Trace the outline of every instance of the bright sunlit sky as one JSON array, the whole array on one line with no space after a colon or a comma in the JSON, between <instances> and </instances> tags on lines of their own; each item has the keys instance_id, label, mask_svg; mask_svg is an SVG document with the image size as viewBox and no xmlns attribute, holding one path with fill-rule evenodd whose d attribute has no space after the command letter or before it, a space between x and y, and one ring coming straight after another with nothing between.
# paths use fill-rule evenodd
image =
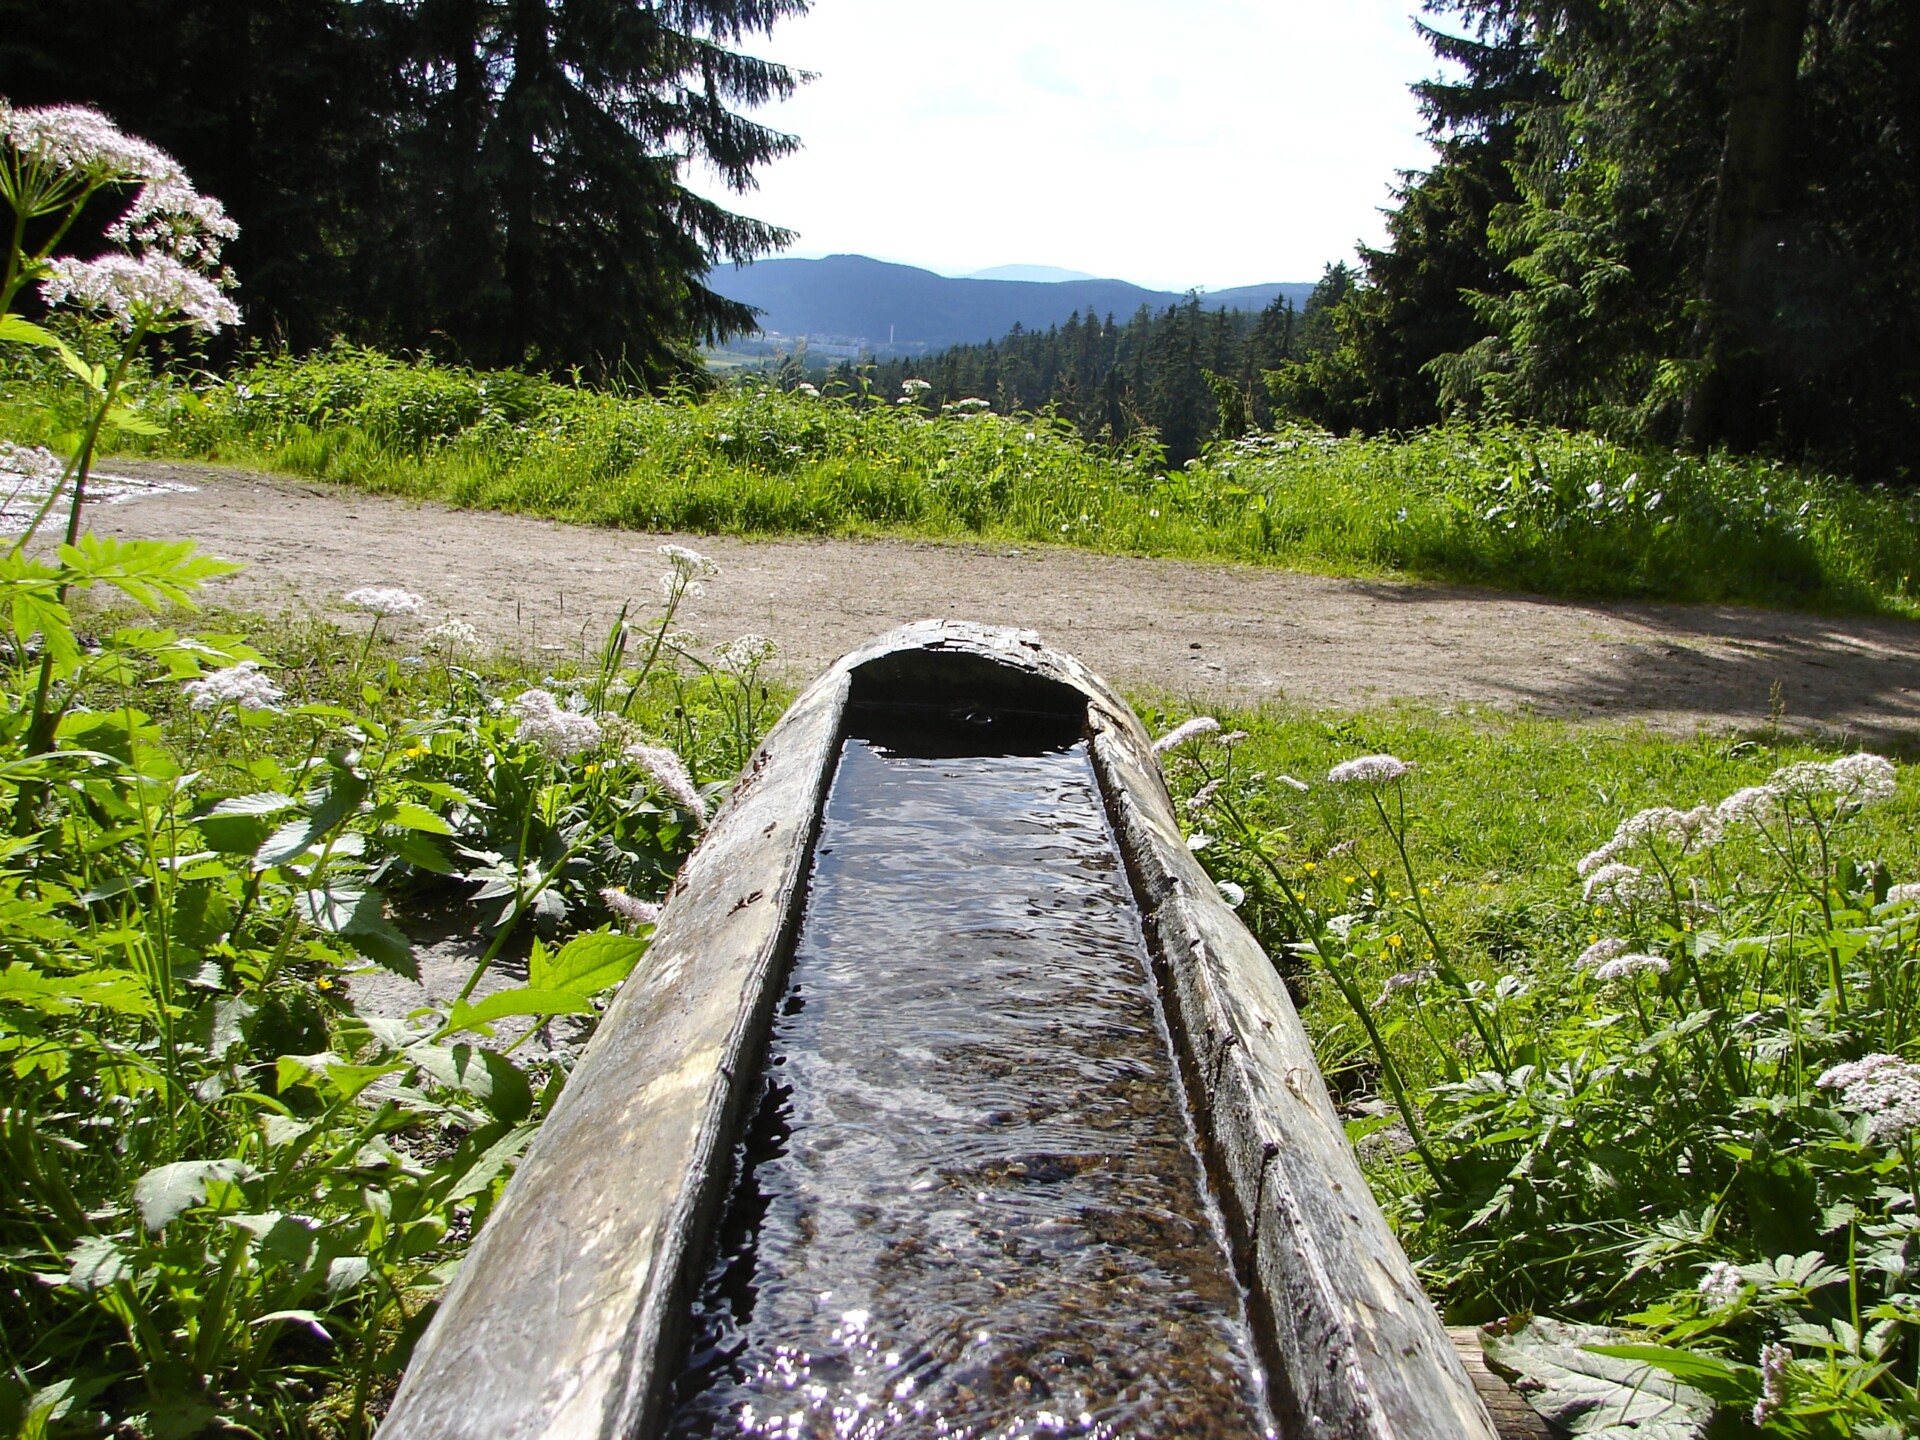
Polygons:
<instances>
[{"instance_id":1,"label":"bright sunlit sky","mask_svg":"<svg viewBox=\"0 0 1920 1440\"><path fill-rule=\"evenodd\" d=\"M815 0L814 10L741 48L819 74L790 101L753 112L758 120L802 137L803 151L759 169L759 190L726 199L730 207L800 232L788 256L859 253L957 275L1011 263L1059 266L1166 290L1316 279L1325 265L1385 236L1381 213L1398 172L1430 163L1409 84L1437 68L1413 26L1410 0L981 0L935 5L913 0Z\"/></svg>"}]
</instances>

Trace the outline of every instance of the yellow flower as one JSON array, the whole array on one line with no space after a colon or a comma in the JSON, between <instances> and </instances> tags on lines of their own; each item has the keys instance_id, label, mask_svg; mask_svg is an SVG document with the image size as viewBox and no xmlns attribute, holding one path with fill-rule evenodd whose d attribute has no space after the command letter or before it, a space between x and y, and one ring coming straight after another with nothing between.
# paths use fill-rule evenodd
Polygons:
<instances>
[{"instance_id":1,"label":"yellow flower","mask_svg":"<svg viewBox=\"0 0 1920 1440\"><path fill-rule=\"evenodd\" d=\"M315 983L316 988L323 992L328 991L334 988L334 983L332 979L323 975L316 977Z\"/></svg>"},{"instance_id":2,"label":"yellow flower","mask_svg":"<svg viewBox=\"0 0 1920 1440\"><path fill-rule=\"evenodd\" d=\"M1396 950L1400 948L1405 944L1403 938L1400 934L1396 933L1387 937L1386 943L1389 948Z\"/></svg>"},{"instance_id":3,"label":"yellow flower","mask_svg":"<svg viewBox=\"0 0 1920 1440\"><path fill-rule=\"evenodd\" d=\"M583 774L591 776L600 770L601 766L599 762L589 762L583 768Z\"/></svg>"},{"instance_id":4,"label":"yellow flower","mask_svg":"<svg viewBox=\"0 0 1920 1440\"><path fill-rule=\"evenodd\" d=\"M1317 868L1316 862L1308 861L1303 863L1303 870L1309 873L1314 872Z\"/></svg>"},{"instance_id":5,"label":"yellow flower","mask_svg":"<svg viewBox=\"0 0 1920 1440\"><path fill-rule=\"evenodd\" d=\"M1343 883L1350 885L1356 883L1357 876L1350 874L1342 876Z\"/></svg>"},{"instance_id":6,"label":"yellow flower","mask_svg":"<svg viewBox=\"0 0 1920 1440\"><path fill-rule=\"evenodd\" d=\"M422 746L412 746L404 751L405 758L412 759L416 759L427 753L426 747Z\"/></svg>"}]
</instances>

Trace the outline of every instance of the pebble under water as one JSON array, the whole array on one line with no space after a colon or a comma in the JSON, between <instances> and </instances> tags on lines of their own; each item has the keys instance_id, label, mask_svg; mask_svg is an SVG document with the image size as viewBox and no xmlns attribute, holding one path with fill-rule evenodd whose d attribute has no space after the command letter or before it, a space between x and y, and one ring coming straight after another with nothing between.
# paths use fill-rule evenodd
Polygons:
<instances>
[{"instance_id":1,"label":"pebble under water","mask_svg":"<svg viewBox=\"0 0 1920 1440\"><path fill-rule=\"evenodd\" d=\"M1243 1305L1204 1180L1153 992L1139 923L1084 743L1038 755L918 759L855 738L846 743L824 818L788 991L774 1025L760 1109L693 1321L694 1338L667 1432L677 1437L1247 1437L1273 1434Z\"/></svg>"}]
</instances>

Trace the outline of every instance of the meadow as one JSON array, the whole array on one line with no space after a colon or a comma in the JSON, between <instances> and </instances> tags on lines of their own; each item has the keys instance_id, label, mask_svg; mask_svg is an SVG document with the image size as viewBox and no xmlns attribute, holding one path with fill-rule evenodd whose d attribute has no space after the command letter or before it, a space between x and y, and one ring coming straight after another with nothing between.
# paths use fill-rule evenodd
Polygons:
<instances>
[{"instance_id":1,"label":"meadow","mask_svg":"<svg viewBox=\"0 0 1920 1440\"><path fill-rule=\"evenodd\" d=\"M1510 426L1446 427L1402 437L1340 438L1303 427L1249 435L1171 472L1150 440L1124 447L1089 444L1049 415L1003 417L972 401L930 414L914 390L898 397L745 384L698 395L628 396L507 372L481 372L343 347L301 359L263 359L218 377L129 376L128 417L151 433L121 432L119 446L259 466L393 494L627 528L759 535L886 534L1052 542L1130 554L1244 561L1343 574L1464 582L1555 595L1743 603L1855 613L1920 614L1920 495L1861 487L1766 460L1628 449L1589 435ZM0 426L24 441L76 435L81 415L49 362L15 359Z\"/></svg>"},{"instance_id":2,"label":"meadow","mask_svg":"<svg viewBox=\"0 0 1920 1440\"><path fill-rule=\"evenodd\" d=\"M176 546L79 538L55 553L7 556L8 649L0 1047L9 1075L0 1160L18 1204L0 1224L0 1421L25 1434L369 1434L442 1288L566 1079L566 1060L513 1043L529 1027L590 1026L609 989L644 958L654 909L723 789L786 699L763 641L679 634L674 612L688 585L726 582L688 550L664 549L662 602L634 610L577 670L480 653L458 619L425 631L405 591L357 592L358 624L183 612L217 565ZM1615 1365L1585 1381L1597 1415L1628 1416L1656 1371L1674 1434L1901 1435L1918 1423L1917 1173L1920 791L1910 770L1771 730L1694 737L1404 706L1344 714L1285 708L1216 717L1165 757L1196 851L1288 978L1376 1189L1448 1319L1518 1326L1499 1353L1518 1370ZM762 388L646 399L341 350L192 381L132 372L112 397L14 356L0 433L72 452L112 404L115 447L262 465L369 489L638 528L999 537L1601 594L1760 601L1909 615L1914 503L1756 462L1629 453L1586 436L1482 427L1370 442L1295 431L1246 438L1173 475L1151 453L1088 446L1051 419ZM396 1018L356 1007L353 974L415 963L398 914L470 910L492 944L459 998ZM529 982L476 1000L483 972L511 948ZM1156 734L1192 719L1158 695L1133 698Z\"/></svg>"}]
</instances>

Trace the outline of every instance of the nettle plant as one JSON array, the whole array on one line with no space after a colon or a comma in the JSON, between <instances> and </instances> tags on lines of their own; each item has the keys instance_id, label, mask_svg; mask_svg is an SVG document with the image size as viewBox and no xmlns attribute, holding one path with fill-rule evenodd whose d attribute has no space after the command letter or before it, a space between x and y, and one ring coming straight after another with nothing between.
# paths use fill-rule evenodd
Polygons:
<instances>
[{"instance_id":1,"label":"nettle plant","mask_svg":"<svg viewBox=\"0 0 1920 1440\"><path fill-rule=\"evenodd\" d=\"M1793 764L1713 805L1640 811L1574 867L1579 894L1566 930L1585 932L1580 953L1532 956L1492 979L1470 973L1433 921L1407 844L1417 771L1391 754L1348 760L1327 775L1358 837L1374 831L1391 860L1329 908L1277 831L1255 819L1262 780L1235 768L1237 740L1203 717L1161 742L1209 839L1201 851L1236 904L1257 891L1272 950L1300 965L1308 991L1346 1008L1364 1039L1358 1071L1382 1096L1357 1105L1351 1131L1425 1276L1456 1320L1506 1321L1498 1356L1594 1425L1657 1416L1674 1436L1749 1427L1783 1435L1895 1437L1920 1431L1920 884L1893 884L1884 867L1849 850L1856 818L1896 793L1897 767L1873 754ZM1354 1078L1355 1055L1328 1057Z\"/></svg>"},{"instance_id":2,"label":"nettle plant","mask_svg":"<svg viewBox=\"0 0 1920 1440\"><path fill-rule=\"evenodd\" d=\"M659 896L700 834L716 788L695 774L731 775L764 722L766 644L744 636L709 666L671 625L680 602L714 567L694 552L668 546L660 614L648 625L616 624L592 675L505 686L471 666L479 636L457 618L423 632L416 664L381 658L381 627L418 624L424 601L392 586L353 591L347 602L370 617L364 637L285 669L235 635L187 635L153 622L110 625L82 597L139 609L189 606L200 583L229 569L185 544L102 541L80 530L87 469L103 428L145 423L121 411L117 389L146 339L171 328L210 330L235 318L217 255L234 228L167 157L87 110L0 110L0 187L15 216L0 296L38 282L50 324L0 317L0 340L57 352L85 398L87 418L67 456L8 447L0 462L39 503L0 565L0 940L0 1395L0 1431L28 1435L365 1434L466 1245L565 1079L568 1050L522 1045L564 1015L589 1028L605 992L644 957ZM457 994L395 1016L356 1009L353 975L376 967L414 977L417 959L388 902L397 893L479 910L492 938ZM129 188L135 192L98 261L55 254L83 205ZM106 362L54 334L60 306L106 317L71 334L119 337ZM524 984L487 978L510 948L525 962ZM64 502L65 541L39 532Z\"/></svg>"}]
</instances>

